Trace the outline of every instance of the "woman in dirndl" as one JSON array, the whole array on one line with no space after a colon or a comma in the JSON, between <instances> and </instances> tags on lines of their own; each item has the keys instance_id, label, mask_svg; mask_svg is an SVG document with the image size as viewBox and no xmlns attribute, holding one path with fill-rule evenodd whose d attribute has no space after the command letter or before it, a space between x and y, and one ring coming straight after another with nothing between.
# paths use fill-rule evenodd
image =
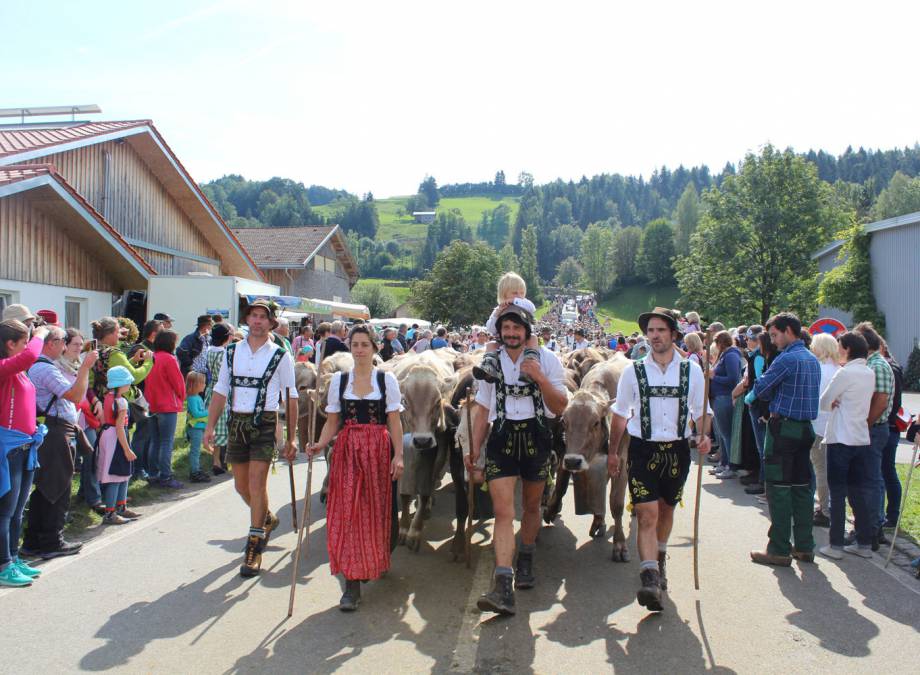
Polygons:
<instances>
[{"instance_id":1,"label":"woman in dirndl","mask_svg":"<svg viewBox=\"0 0 920 675\"><path fill-rule=\"evenodd\" d=\"M403 410L398 382L392 373L377 370L373 362L378 346L376 336L366 325L358 325L352 329L349 338L355 364L353 371L334 374L328 388L327 420L319 440L306 449L312 455L321 451L335 437L330 469L327 505L327 545L332 575L342 573L345 580L345 589L338 608L344 611L355 611L361 599L361 582L379 578L389 567L393 540L395 485L403 470L403 436L400 414Z\"/></svg>"}]
</instances>

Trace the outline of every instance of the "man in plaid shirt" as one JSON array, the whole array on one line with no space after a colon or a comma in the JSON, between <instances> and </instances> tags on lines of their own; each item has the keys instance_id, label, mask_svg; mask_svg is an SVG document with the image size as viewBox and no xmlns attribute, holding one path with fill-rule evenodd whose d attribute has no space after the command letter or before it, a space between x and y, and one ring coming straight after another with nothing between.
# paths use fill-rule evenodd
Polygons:
<instances>
[{"instance_id":1,"label":"man in plaid shirt","mask_svg":"<svg viewBox=\"0 0 920 675\"><path fill-rule=\"evenodd\" d=\"M871 475L867 479L866 500L871 512L875 512L879 503L884 499L885 485L882 473L882 455L889 438L888 421L892 406L895 387L894 372L881 353L881 338L871 322L861 322L853 330L864 337L869 347L870 356L865 364L875 373L875 389L871 400L868 419L871 453L869 459ZM872 550L877 550L884 538L880 524L872 534ZM863 557L871 557L871 551L865 551Z\"/></svg>"},{"instance_id":2,"label":"man in plaid shirt","mask_svg":"<svg viewBox=\"0 0 920 675\"><path fill-rule=\"evenodd\" d=\"M814 440L814 432L810 421L817 417L820 392L820 363L800 340L801 322L792 312L782 312L772 317L766 324L771 339L781 352L755 383L754 395L769 402L770 417L764 447L765 481L771 521L767 551L751 551L752 562L760 564L789 566L793 557L811 563L814 559L813 517L814 495L810 450ZM794 540L794 549L790 542L791 535Z\"/></svg>"}]
</instances>

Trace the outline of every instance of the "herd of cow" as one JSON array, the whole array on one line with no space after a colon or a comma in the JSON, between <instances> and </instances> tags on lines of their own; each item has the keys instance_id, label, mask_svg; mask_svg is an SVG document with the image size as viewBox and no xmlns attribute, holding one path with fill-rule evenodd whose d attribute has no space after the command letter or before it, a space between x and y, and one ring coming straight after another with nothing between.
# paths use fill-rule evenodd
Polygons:
<instances>
[{"instance_id":1,"label":"herd of cow","mask_svg":"<svg viewBox=\"0 0 920 675\"><path fill-rule=\"evenodd\" d=\"M463 457L469 451L470 429L465 409L469 395L475 395L477 382L471 372L483 352L462 353L446 348L397 356L377 367L393 372L399 382L403 398L404 472L398 484L400 501L399 543L419 552L425 520L431 515L432 496L449 468L454 487L457 524L450 548L454 561L464 556L466 522L469 511ZM553 438L553 478L547 481L542 514L546 523L552 523L559 514L570 479L574 484L575 512L579 515L591 514L590 537L605 537L608 475L607 469L610 405L615 397L620 374L632 363L622 354L602 348L588 348L561 356L570 400L561 418L550 421ZM343 351L324 359L318 371L312 363L297 363L295 373L299 399L299 442L305 447L309 415L317 414L316 437L321 432L330 379L335 372L352 370L352 354ZM610 490L609 505L615 524L612 559L623 563L629 560L623 523L627 475L623 470ZM473 516L480 519L492 516L489 498L476 488ZM624 467L629 439L626 435L618 450ZM319 402L315 414L312 408L313 389ZM479 406L473 406L472 415L486 414ZM320 498L325 500L326 484Z\"/></svg>"}]
</instances>

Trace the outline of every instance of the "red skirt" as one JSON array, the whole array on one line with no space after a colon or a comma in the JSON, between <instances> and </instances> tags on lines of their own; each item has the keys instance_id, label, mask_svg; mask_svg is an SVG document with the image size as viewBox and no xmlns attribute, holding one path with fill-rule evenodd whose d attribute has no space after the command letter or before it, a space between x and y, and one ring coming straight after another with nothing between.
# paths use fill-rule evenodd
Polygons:
<instances>
[{"instance_id":1,"label":"red skirt","mask_svg":"<svg viewBox=\"0 0 920 675\"><path fill-rule=\"evenodd\" d=\"M377 424L346 424L337 436L331 460L327 506L327 545L332 575L342 573L346 579L355 580L376 579L389 568L390 554L392 482L389 476L391 444L386 426Z\"/></svg>"}]
</instances>

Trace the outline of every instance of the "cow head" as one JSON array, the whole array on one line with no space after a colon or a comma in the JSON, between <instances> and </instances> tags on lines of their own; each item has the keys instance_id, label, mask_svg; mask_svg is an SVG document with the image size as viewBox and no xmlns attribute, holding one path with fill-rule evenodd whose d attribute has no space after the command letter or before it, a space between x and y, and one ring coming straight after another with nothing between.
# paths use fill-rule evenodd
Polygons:
<instances>
[{"instance_id":1,"label":"cow head","mask_svg":"<svg viewBox=\"0 0 920 675\"><path fill-rule=\"evenodd\" d=\"M447 422L445 408L450 406L443 398L444 392L453 386L453 382L445 382L435 369L423 364L412 366L405 374L400 384L403 396L403 406L402 421L405 432L411 434L413 446L421 450L431 449L437 446L437 433L447 430Z\"/></svg>"},{"instance_id":2,"label":"cow head","mask_svg":"<svg viewBox=\"0 0 920 675\"><path fill-rule=\"evenodd\" d=\"M566 450L562 465L567 471L576 472L587 470L592 459L599 453L605 452L609 437L608 414L609 402L588 391L580 390L572 396L563 414L563 421L565 426Z\"/></svg>"}]
</instances>

